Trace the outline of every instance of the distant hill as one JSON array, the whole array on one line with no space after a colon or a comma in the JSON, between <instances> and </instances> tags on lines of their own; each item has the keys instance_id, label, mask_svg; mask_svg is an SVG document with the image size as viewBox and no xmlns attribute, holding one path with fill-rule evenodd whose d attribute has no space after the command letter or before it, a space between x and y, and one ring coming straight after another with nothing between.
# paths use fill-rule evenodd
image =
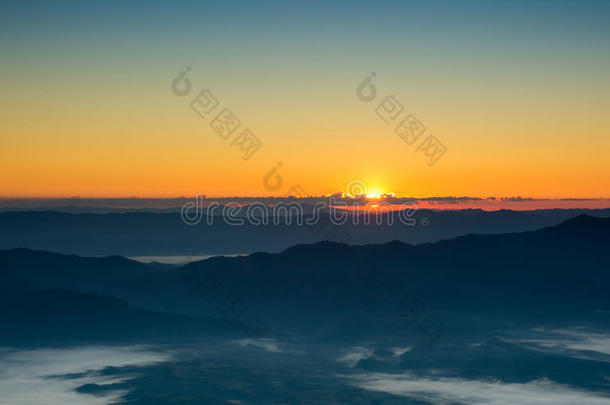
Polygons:
<instances>
[{"instance_id":1,"label":"distant hill","mask_svg":"<svg viewBox=\"0 0 610 405\"><path fill-rule=\"evenodd\" d=\"M250 306L273 312L275 318L290 317L291 310L295 308L312 316L317 312L372 311L377 316L394 316L390 312L408 301L417 301L431 311L463 310L472 313L500 314L505 317L538 316L557 317L598 310L610 310L610 302L610 220L581 215L556 226L528 232L497 235L468 235L449 240L415 246L397 242L379 245L351 246L328 242L292 247L279 254L256 254L245 257L217 258L189 264L178 270L188 280L200 280L211 276L228 286Z\"/></svg>"},{"instance_id":2,"label":"distant hill","mask_svg":"<svg viewBox=\"0 0 610 405\"><path fill-rule=\"evenodd\" d=\"M461 327L481 327L487 322L508 322L557 323L566 320L586 321L610 308L610 219L581 215L560 224L534 231L494 235L471 234L440 242L411 245L397 241L375 245L353 246L331 242L294 246L278 254L258 253L242 257L218 257L188 264L174 270L160 269L119 257L88 258L22 249L0 251L0 281L6 294L16 290L32 296L28 300L46 307L49 300L58 302L56 307L68 311L70 306L61 306L61 300L84 301L77 306L91 308L90 312L111 313L122 312L127 304L136 311L163 311L186 316L205 316L256 327L260 333L283 334L291 331L303 336L348 338L368 333L391 335L416 331L424 335L438 338L449 324L454 332ZM126 304L87 296L42 292L49 289L110 296L124 300Z\"/></svg>"},{"instance_id":3,"label":"distant hill","mask_svg":"<svg viewBox=\"0 0 610 405\"><path fill-rule=\"evenodd\" d=\"M0 252L0 280L6 289L19 289L27 291L38 291L48 289L105 294L127 301L134 307L159 311L190 313L188 308L193 302L188 299L189 295L185 293L185 283L178 278L175 272L152 265L148 265L119 256L95 257L85 257L19 248ZM193 301L197 301L197 297L192 297ZM9 288L10 284L16 288Z\"/></svg>"},{"instance_id":4,"label":"distant hill","mask_svg":"<svg viewBox=\"0 0 610 405\"><path fill-rule=\"evenodd\" d=\"M128 342L132 341L156 343L179 336L184 339L205 335L212 336L234 335L239 334L239 326L226 321L176 315L172 313L137 310L129 307L126 302L106 295L57 290L43 290L35 292L11 291L0 296L0 322L2 329L0 336L0 345L18 346L57 343L65 344L91 342Z\"/></svg>"},{"instance_id":5,"label":"distant hill","mask_svg":"<svg viewBox=\"0 0 610 405\"><path fill-rule=\"evenodd\" d=\"M183 223L178 213L149 213L143 212L92 214L63 213L50 211L8 212L0 213L0 249L10 249L19 247L87 256L116 255L129 256L193 255L250 253L258 251L280 252L291 246L329 240L354 244L382 243L397 240L412 244L428 243L472 233L485 234L495 234L533 230L557 224L584 213L601 217L610 217L610 210L567 210L503 211L486 212L479 210L445 211L417 210L412 217L416 221L414 226L403 225L398 218L398 213L384 215L383 225L364 225L363 219L358 226L349 221L346 225L338 226L330 225L328 215L322 215L317 226L296 225L296 220L282 221L278 226L273 224L256 226L247 221L243 226L230 226L219 217L214 217L213 225L206 225L206 217L198 225L190 226ZM392 216L393 224L388 226L387 215Z\"/></svg>"}]
</instances>

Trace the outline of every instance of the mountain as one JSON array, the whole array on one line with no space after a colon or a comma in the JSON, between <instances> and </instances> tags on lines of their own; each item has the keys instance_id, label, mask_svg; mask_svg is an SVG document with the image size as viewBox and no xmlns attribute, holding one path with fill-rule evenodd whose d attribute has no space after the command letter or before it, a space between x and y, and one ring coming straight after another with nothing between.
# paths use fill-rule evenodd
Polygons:
<instances>
[{"instance_id":1,"label":"mountain","mask_svg":"<svg viewBox=\"0 0 610 405\"><path fill-rule=\"evenodd\" d=\"M175 296L181 294L183 286L171 272L118 256L90 258L19 248L0 252L0 265L3 269L2 278L29 291L38 291L44 289L57 289L70 291L102 293L126 300L138 307L157 310L175 310L172 304Z\"/></svg>"},{"instance_id":2,"label":"mountain","mask_svg":"<svg viewBox=\"0 0 610 405\"><path fill-rule=\"evenodd\" d=\"M295 217L282 217L278 224L255 225L246 220L243 226L231 226L220 216L211 217L211 225L207 225L208 217L202 217L201 222L195 226L186 225L181 219L179 213L162 213L138 212L97 214L75 213L65 213L50 211L0 212L0 249L24 248L90 256L98 256L119 254L125 256L195 255L249 253L258 251L279 252L297 244L308 244L326 240L359 244L382 243L397 240L413 244L428 243L472 233L485 234L495 234L533 230L558 224L582 213L603 217L610 217L610 210L570 210L502 211L487 212L478 210L444 211L418 210L410 217L415 220L414 225L406 225L401 222L397 212L380 215L383 224L365 225L362 217L356 225L352 219L344 225L330 225L328 214L323 214L315 226L298 225Z\"/></svg>"},{"instance_id":3,"label":"mountain","mask_svg":"<svg viewBox=\"0 0 610 405\"><path fill-rule=\"evenodd\" d=\"M350 246L328 242L290 248L279 254L262 253L232 258L222 257L189 264L177 270L191 284L208 279L230 287L232 293L248 304L249 308L266 315L267 321L281 324L298 314L304 321L329 316L332 320L345 313L362 320L378 320L413 317L413 312L424 311L446 319L456 312L492 319L497 316L506 319L548 319L587 318L595 311L610 310L610 253L607 248L610 241L610 219L580 216L559 225L529 232L497 235L468 235L435 243L415 245L393 242L380 245Z\"/></svg>"},{"instance_id":4,"label":"mountain","mask_svg":"<svg viewBox=\"0 0 610 405\"><path fill-rule=\"evenodd\" d=\"M183 316L165 312L139 310L131 308L125 301L106 295L57 290L43 290L34 292L11 291L0 296L0 323L4 332L0 335L0 345L30 345L56 343L63 344L93 342L119 342L126 343L131 341L157 343L174 339L179 336L184 340L192 337L234 335L239 333L239 326L230 322L205 318Z\"/></svg>"},{"instance_id":5,"label":"mountain","mask_svg":"<svg viewBox=\"0 0 610 405\"><path fill-rule=\"evenodd\" d=\"M449 326L453 333L500 322L541 323L553 324L576 320L585 323L610 309L610 250L610 219L581 215L557 225L534 231L495 235L472 234L433 243L411 245L396 241L377 245L352 246L333 242L294 246L278 254L258 253L241 257L216 257L170 270L157 268L119 257L88 258L22 249L0 251L0 279L4 293L18 291L32 295L28 300L44 307L50 306L42 299L89 301L106 309L93 309L88 312L121 313L128 304L129 311L168 312L180 317L211 317L244 326L240 332L255 336L284 334L329 339L355 338L371 334L398 335L411 332L437 340ZM91 297L86 294L100 294L122 300L124 304ZM44 293L45 290L61 290L66 295Z\"/></svg>"}]
</instances>

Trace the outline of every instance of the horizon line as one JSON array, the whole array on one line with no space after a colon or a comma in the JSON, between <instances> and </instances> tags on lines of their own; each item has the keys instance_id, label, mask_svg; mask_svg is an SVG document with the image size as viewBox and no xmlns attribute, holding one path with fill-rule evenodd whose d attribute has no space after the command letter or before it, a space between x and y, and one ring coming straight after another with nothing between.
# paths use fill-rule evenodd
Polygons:
<instances>
[{"instance_id":1,"label":"horizon line","mask_svg":"<svg viewBox=\"0 0 610 405\"><path fill-rule=\"evenodd\" d=\"M345 196L337 197L338 193L326 195L310 195L304 196L284 195L280 196L266 195L243 195L209 196L202 193L190 196L170 196L166 197L132 196L79 196L0 196L0 201L26 200L30 201L43 200L72 200L76 201L83 200L191 200L200 197L211 200L226 199L300 199L319 199L335 197L345 199L358 199L381 200L385 197L368 197L364 195L358 196ZM474 196L432 195L434 196L407 196L389 195L384 198L395 199L434 200L464 200L487 201L511 201L515 202L522 201L589 201L610 200L610 197L565 197L521 196L517 195L509 196L488 196L484 197Z\"/></svg>"}]
</instances>

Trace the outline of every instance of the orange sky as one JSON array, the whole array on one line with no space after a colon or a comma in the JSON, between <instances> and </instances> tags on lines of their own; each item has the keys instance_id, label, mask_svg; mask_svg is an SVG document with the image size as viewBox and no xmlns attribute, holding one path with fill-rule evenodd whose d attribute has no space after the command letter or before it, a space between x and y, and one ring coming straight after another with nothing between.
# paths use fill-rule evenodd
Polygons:
<instances>
[{"instance_id":1,"label":"orange sky","mask_svg":"<svg viewBox=\"0 0 610 405\"><path fill-rule=\"evenodd\" d=\"M273 21L249 19L250 6L231 11L225 9L178 11L150 8L147 20L121 20L90 9L74 10L80 17L66 22L60 9L9 11L0 32L3 63L0 67L0 197L164 197L204 195L283 195L296 183L315 196L344 190L347 183L359 178L372 190L419 197L444 195L548 197L610 197L610 62L607 8L601 3L587 10L560 8L542 21L525 5L497 11L487 4L463 21L422 6L408 13L402 6L355 10L351 22L341 18L344 11L327 5L318 10L324 16L315 29L297 11L268 9ZM200 118L189 104L206 87L220 100L214 115L227 106L242 122L240 129L225 141L209 127L213 116ZM412 113L426 126L426 133L413 145L407 145L394 131L397 121ZM246 162L231 141L246 127L262 141L262 147ZM432 167L416 146L432 133L448 150ZM389 126L374 111L391 94L405 109ZM183 98L172 93L170 83L188 65L192 92ZM368 104L356 97L356 88L373 71L377 98ZM274 191L264 187L262 179L280 161L283 186ZM369 25L370 12L386 19L383 27ZM175 13L167 21L163 13Z\"/></svg>"}]
</instances>

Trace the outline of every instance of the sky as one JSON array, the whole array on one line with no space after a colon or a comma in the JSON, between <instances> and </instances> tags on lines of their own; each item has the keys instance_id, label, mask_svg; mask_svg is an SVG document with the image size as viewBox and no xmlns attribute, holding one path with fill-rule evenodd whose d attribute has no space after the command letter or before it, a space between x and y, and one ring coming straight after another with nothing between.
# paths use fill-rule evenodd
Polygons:
<instances>
[{"instance_id":1,"label":"sky","mask_svg":"<svg viewBox=\"0 0 610 405\"><path fill-rule=\"evenodd\" d=\"M356 180L371 192L422 197L446 195L539 197L544 198L610 198L610 1L432 1L182 2L136 1L4 1L0 3L0 197L141 197L285 195L296 184L312 196L343 191ZM425 127L425 132L410 145L397 135L394 128L410 113ZM224 140L211 126L212 120L227 107L242 124ZM201 118L190 105L206 88L219 104ZM246 161L238 140L247 128L262 144ZM377 113L389 95L404 107L388 124ZM374 72L375 99L367 102L357 96L357 87ZM191 89L186 95L176 95L171 82L187 68ZM427 139L436 139L445 151L432 165L423 147Z\"/></svg>"}]
</instances>

